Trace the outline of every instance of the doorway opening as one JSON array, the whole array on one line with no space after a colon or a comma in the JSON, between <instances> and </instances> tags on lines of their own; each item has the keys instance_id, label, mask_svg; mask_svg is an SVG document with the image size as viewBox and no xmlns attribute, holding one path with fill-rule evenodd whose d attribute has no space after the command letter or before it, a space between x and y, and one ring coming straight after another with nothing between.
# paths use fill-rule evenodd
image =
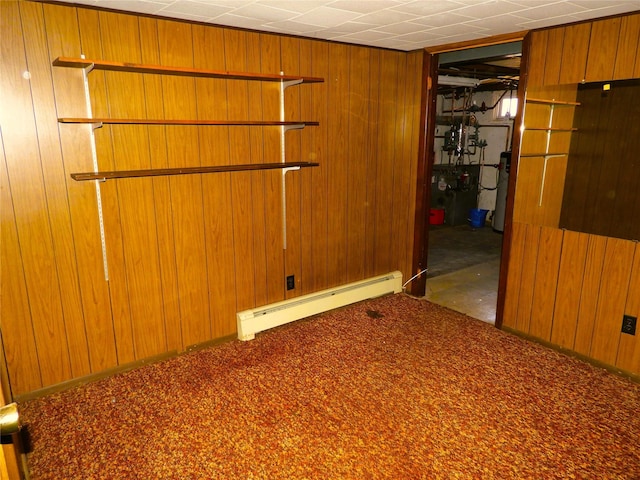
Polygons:
<instances>
[{"instance_id":1,"label":"doorway opening","mask_svg":"<svg viewBox=\"0 0 640 480\"><path fill-rule=\"evenodd\" d=\"M522 41L442 53L438 57L438 80L431 181L430 185L428 267L425 297L429 300L469 315L491 324L495 323L508 179L518 97L517 93L522 52Z\"/></svg>"}]
</instances>

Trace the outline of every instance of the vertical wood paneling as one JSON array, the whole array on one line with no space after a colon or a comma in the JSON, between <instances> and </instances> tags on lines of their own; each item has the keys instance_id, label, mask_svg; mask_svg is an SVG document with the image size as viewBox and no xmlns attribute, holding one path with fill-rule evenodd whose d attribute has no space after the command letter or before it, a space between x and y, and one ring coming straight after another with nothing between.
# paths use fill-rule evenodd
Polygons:
<instances>
[{"instance_id":1,"label":"vertical wood paneling","mask_svg":"<svg viewBox=\"0 0 640 480\"><path fill-rule=\"evenodd\" d=\"M300 173L301 181L301 202L300 206L301 226L300 246L301 250L301 274L299 294L307 294L313 291L314 266L313 249L313 211L315 207L313 192L313 169L302 169ZM316 85L306 85L301 90L300 116L304 119L315 119L312 101L312 94ZM307 127L301 137L301 160L313 161L314 155L313 149L316 127ZM312 40L300 40L300 73L312 72L313 59L312 54Z\"/></svg>"},{"instance_id":2,"label":"vertical wood paneling","mask_svg":"<svg viewBox=\"0 0 640 480\"><path fill-rule=\"evenodd\" d=\"M233 228L236 286L237 295L236 306L236 311L241 311L254 306L255 298L254 288L255 282L253 271L253 234L251 209L252 205L251 172L236 172L240 174L230 175L231 181L231 205L233 205ZM221 68L231 71L247 71L246 58L247 53L246 44L246 34L242 31L226 29L224 33L224 54L225 64L213 68ZM228 107L228 118L232 120L249 119L248 86L246 81L226 81L226 96ZM230 146L229 164L249 163L251 153L249 131L249 127L233 127L228 129L228 142ZM203 49L208 46L203 45Z\"/></svg>"},{"instance_id":3,"label":"vertical wood paneling","mask_svg":"<svg viewBox=\"0 0 640 480\"><path fill-rule=\"evenodd\" d=\"M629 372L640 372L640 330L637 325L635 335L625 334L621 333L615 366ZM640 319L640 244L636 243L633 263L625 305L624 313Z\"/></svg>"},{"instance_id":4,"label":"vertical wood paneling","mask_svg":"<svg viewBox=\"0 0 640 480\"><path fill-rule=\"evenodd\" d=\"M557 281L557 287L555 295L555 305L552 317L553 323L550 341L554 344L566 348L572 349L574 344L578 317L588 243L588 235L583 233L564 231L562 250Z\"/></svg>"},{"instance_id":5,"label":"vertical wood paneling","mask_svg":"<svg viewBox=\"0 0 640 480\"><path fill-rule=\"evenodd\" d=\"M547 53L547 45L549 34L549 30L544 30L540 31L535 31L530 33L531 41L531 46L529 56L529 63L527 67L528 77L527 82L528 88L540 86L544 84L544 78Z\"/></svg>"},{"instance_id":6,"label":"vertical wood paneling","mask_svg":"<svg viewBox=\"0 0 640 480\"><path fill-rule=\"evenodd\" d=\"M0 151L0 199L2 206L0 210L0 291L3 311L2 324L2 347L8 370L11 389L14 393L34 390L42 387L37 346L29 308L29 301L15 218L4 153L4 147ZM5 19L9 17L4 4L0 4L0 11ZM0 132L1 146L5 146Z\"/></svg>"},{"instance_id":7,"label":"vertical wood paneling","mask_svg":"<svg viewBox=\"0 0 640 480\"><path fill-rule=\"evenodd\" d=\"M113 326L118 357L118 362L126 363L134 361L136 357L130 298L127 286L127 277L124 245L122 231L122 220L118 203L118 185L113 183L100 183L100 187L107 261L108 267L108 284L113 317ZM89 58L103 56L103 49L100 34L100 12L83 10L78 13L78 25L83 54ZM108 101L107 72L96 72L96 75L89 75L89 83L91 102L91 110L94 115L110 116L110 106ZM95 142L99 169L115 171L116 167L112 137L114 126L108 126L94 130ZM59 127L79 133L79 126L71 125ZM94 255L101 253L96 251Z\"/></svg>"},{"instance_id":8,"label":"vertical wood paneling","mask_svg":"<svg viewBox=\"0 0 640 480\"><path fill-rule=\"evenodd\" d=\"M330 44L329 49L330 64L328 83L328 102L330 106L328 121L328 136L330 140L327 152L327 162L329 166L328 203L328 231L330 232L328 246L328 279L331 286L343 284L347 282L347 263L345 245L347 241L347 179L349 118L348 114L349 108L349 73L350 49L344 45L336 44Z\"/></svg>"},{"instance_id":9,"label":"vertical wood paneling","mask_svg":"<svg viewBox=\"0 0 640 480\"><path fill-rule=\"evenodd\" d=\"M393 175L394 182L393 189L393 204L391 250L392 256L390 268L395 264L400 265L404 263L407 250L405 242L407 238L402 234L403 226L411 223L408 217L409 212L408 207L404 199L407 192L410 188L409 176L411 172L408 155L405 156L404 145L407 117L405 109L409 107L408 103L409 85L404 80L407 69L407 55L401 55L398 59L398 67L396 80L398 104L395 121L395 147L393 164L394 168Z\"/></svg>"},{"instance_id":10,"label":"vertical wood paneling","mask_svg":"<svg viewBox=\"0 0 640 480\"><path fill-rule=\"evenodd\" d=\"M400 256L399 262L402 266L402 256L404 256L404 264L401 271L407 272L412 276L419 272L412 272L413 264L412 252L414 239L414 220L417 206L415 202L407 202L406 198L416 198L417 183L413 179L417 178L420 141L420 130L421 94L424 87L425 91L427 86L422 84L422 64L424 56L423 52L417 51L409 54L407 58L407 68L401 80L406 86L406 96L404 116L403 144L402 158L405 165L407 177L405 181L408 186L408 190L404 192L405 196L406 233L398 236L404 241L398 252ZM402 223L399 228L402 232Z\"/></svg>"},{"instance_id":11,"label":"vertical wood paneling","mask_svg":"<svg viewBox=\"0 0 640 480\"><path fill-rule=\"evenodd\" d=\"M618 49L618 40L620 36L621 19L620 17L593 22L590 35L589 48L586 67L585 80L589 82L601 80L609 80L613 78L616 58L616 53Z\"/></svg>"},{"instance_id":12,"label":"vertical wood paneling","mask_svg":"<svg viewBox=\"0 0 640 480\"><path fill-rule=\"evenodd\" d=\"M398 92L397 78L398 66L398 56L395 52L382 51L381 56L381 69L378 126L378 158L376 186L376 220L375 239L376 243L374 263L377 272L382 273L390 270L392 260L393 210L394 160L395 150L394 145L396 132L394 121L397 117L397 109L396 96Z\"/></svg>"},{"instance_id":13,"label":"vertical wood paneling","mask_svg":"<svg viewBox=\"0 0 640 480\"><path fill-rule=\"evenodd\" d=\"M349 131L347 159L348 165L347 192L348 209L347 226L347 269L350 282L363 279L365 274L365 266L368 259L365 257L366 231L366 206L367 184L364 180L367 174L366 150L362 147L366 144L367 127L366 120L369 116L367 97L364 93L369 91L369 59L370 49L360 48L353 48L350 59L349 74L350 81L349 86Z\"/></svg>"},{"instance_id":14,"label":"vertical wood paneling","mask_svg":"<svg viewBox=\"0 0 640 480\"><path fill-rule=\"evenodd\" d=\"M3 42L3 61L21 76L26 60L34 77L27 87L10 84L8 98L24 99L26 149L17 135L4 136L2 188L3 207L2 244L2 276L23 279L3 284L3 346L13 392L19 395L62 381L235 333L235 311L397 269L409 275L421 87L421 52L410 54L225 29L61 5L3 2L3 20L8 19L16 42ZM50 66L54 57L82 55L118 61L274 73L282 72L323 77L326 83L291 87L286 94L286 119L317 120L321 125L287 133L286 158L320 162L319 167L287 174L288 250L282 251L281 172L276 171L109 181L100 184L110 278L104 278L95 184L70 181L71 172L92 171L90 126L58 124L56 116L83 117L86 113L81 70ZM94 116L164 119L224 119L275 120L279 119L278 84L202 79L92 71L88 78ZM280 129L272 127L104 126L95 131L99 169L150 168L280 161ZM12 155L18 145L22 154L33 154L18 172ZM296 290L285 294L284 275L296 274ZM7 4L23 9L23 18L5 13ZM36 228L39 243L22 240ZM37 308L43 298L51 309Z\"/></svg>"},{"instance_id":15,"label":"vertical wood paneling","mask_svg":"<svg viewBox=\"0 0 640 480\"><path fill-rule=\"evenodd\" d=\"M158 252L152 178L140 178L115 183L122 238L124 266L130 308L131 328L136 359L142 359L167 351L167 346L161 289L159 256ZM102 12L100 16L100 31L102 35L103 55L106 60L130 59L134 61L141 61L140 34L136 17ZM118 118L145 118L146 112L144 83L142 76L110 72L105 77L109 98L110 116ZM146 126L112 126L110 140L113 147L114 165L117 170L150 168L148 130Z\"/></svg>"},{"instance_id":16,"label":"vertical wood paneling","mask_svg":"<svg viewBox=\"0 0 640 480\"><path fill-rule=\"evenodd\" d=\"M588 52L591 27L591 23L583 23L569 26L564 28L564 35L561 64L559 79L559 84L576 83L583 81L585 76L585 69Z\"/></svg>"},{"instance_id":17,"label":"vertical wood paneling","mask_svg":"<svg viewBox=\"0 0 640 480\"><path fill-rule=\"evenodd\" d=\"M287 247L285 253L285 271L282 279L284 283L286 276L295 275L295 289L285 291L286 298L294 297L300 294L302 277L301 239L302 233L301 203L301 183L302 177L300 171L292 171L285 175L286 201L286 209ZM300 40L285 36L281 41L281 68L284 73L295 75L300 74ZM301 119L300 104L301 87L290 87L285 90L285 120ZM303 130L293 130L286 133L285 150L287 161L301 161L301 145L300 141Z\"/></svg>"},{"instance_id":18,"label":"vertical wood paneling","mask_svg":"<svg viewBox=\"0 0 640 480\"><path fill-rule=\"evenodd\" d=\"M526 235L526 228L525 224L518 222L513 222L512 230L511 251L509 260L507 284L503 319L503 325L512 329L517 329L517 319L520 290L520 284L522 276L522 270L523 264L522 260L524 256Z\"/></svg>"},{"instance_id":19,"label":"vertical wood paneling","mask_svg":"<svg viewBox=\"0 0 640 480\"><path fill-rule=\"evenodd\" d=\"M640 45L640 15L629 15L621 18L620 33L618 43L618 47L615 58L614 74L613 79L626 79L636 77L640 77L640 60L638 60Z\"/></svg>"},{"instance_id":20,"label":"vertical wood paneling","mask_svg":"<svg viewBox=\"0 0 640 480\"><path fill-rule=\"evenodd\" d=\"M602 276L606 281L601 282L594 326L593 337L589 354L593 358L611 365L615 364L620 336L620 329L626 301L635 247L634 242L612 238L608 238L606 246L602 272Z\"/></svg>"},{"instance_id":21,"label":"vertical wood paneling","mask_svg":"<svg viewBox=\"0 0 640 480\"><path fill-rule=\"evenodd\" d=\"M162 288L162 303L164 313L167 351L182 350L184 346L182 339L176 258L175 254L169 177L155 177L152 181L155 212L156 240L160 270L160 281ZM160 64L157 31L157 23L154 19L140 17L139 21L141 50L141 62L149 64ZM161 75L143 75L146 103L146 118L165 119L164 113ZM166 143L165 126L150 126L147 128L150 164L152 168L168 168Z\"/></svg>"},{"instance_id":22,"label":"vertical wood paneling","mask_svg":"<svg viewBox=\"0 0 640 480\"><path fill-rule=\"evenodd\" d=\"M380 99L381 55L380 50L372 50L370 54L370 63L369 67L370 77L368 95L369 114L366 120L368 134L367 149L366 180L367 185L366 212L366 224L367 240L365 246L365 257L367 261L365 265L365 277L375 276L376 266L374 261L376 248L376 233L377 191L376 187L379 154L378 143Z\"/></svg>"},{"instance_id":23,"label":"vertical wood paneling","mask_svg":"<svg viewBox=\"0 0 640 480\"><path fill-rule=\"evenodd\" d=\"M562 64L563 48L565 28L559 28L549 29L548 34L546 48L546 58L544 64L544 76L543 85L555 85L559 83L561 66Z\"/></svg>"},{"instance_id":24,"label":"vertical wood paneling","mask_svg":"<svg viewBox=\"0 0 640 480\"><path fill-rule=\"evenodd\" d=\"M253 246L254 300L256 306L267 304L267 265L265 245L266 241L265 190L265 176L263 172L256 171L251 173L251 183ZM248 115L250 120L266 120L263 113L262 97L265 90L262 82L248 82L248 98L249 108ZM246 51L247 70L251 72L261 72L261 48L260 35L256 33L247 33L246 37L247 53ZM265 159L263 128L254 127L249 130L250 140L250 163L264 163Z\"/></svg>"},{"instance_id":25,"label":"vertical wood paneling","mask_svg":"<svg viewBox=\"0 0 640 480\"><path fill-rule=\"evenodd\" d=\"M558 280L558 273L562 248L563 232L557 228L543 227L540 230L540 236L538 250L531 310L531 320L529 333L538 338L550 341Z\"/></svg>"},{"instance_id":26,"label":"vertical wood paneling","mask_svg":"<svg viewBox=\"0 0 640 480\"><path fill-rule=\"evenodd\" d=\"M267 259L267 297L269 303L285 299L285 272L282 229L283 229L281 196L282 180L282 171L265 171L265 178L266 251ZM262 46L261 69L263 73L278 73L281 69L280 55L281 51L281 39L275 36L263 34L260 37ZM266 119L279 119L279 105L277 92L278 84L265 84L262 91L271 92L263 94L263 113ZM265 162L280 162L280 133L275 129L265 129L264 135L265 149Z\"/></svg>"},{"instance_id":27,"label":"vertical wood paneling","mask_svg":"<svg viewBox=\"0 0 640 480\"><path fill-rule=\"evenodd\" d=\"M232 193L231 174L223 173L219 175L202 175L204 220L206 240L207 273L209 286L210 320L213 338L229 334L235 327L233 320L237 305L236 294L229 294L236 291L236 274L235 270L233 210L229 207L232 203ZM209 45L224 45L224 31L193 25L194 64L197 68L212 69L225 69L224 48L211 49ZM199 101L197 106L198 118L205 119L227 118L227 86L225 80L209 79L196 79L196 97L206 101ZM214 128L199 127L199 157L207 164L229 164L231 145L229 144L230 134L228 127Z\"/></svg>"},{"instance_id":28,"label":"vertical wood paneling","mask_svg":"<svg viewBox=\"0 0 640 480\"><path fill-rule=\"evenodd\" d=\"M208 281L206 263L203 198L202 191L202 181L199 175L175 176L170 180L172 200L174 230L178 271L183 341L187 346L199 343L211 338L211 327L209 321ZM193 52L190 25L166 21L158 21L158 33L161 63L167 65L193 67ZM164 107L167 118L180 119L197 118L197 110L194 78L167 77L162 79ZM191 127L167 127L167 148L170 167L191 166L200 164L199 159L194 158L192 146L199 145L197 131Z\"/></svg>"},{"instance_id":29,"label":"vertical wood paneling","mask_svg":"<svg viewBox=\"0 0 640 480\"><path fill-rule=\"evenodd\" d=\"M520 289L518 301L517 321L516 325L518 330L529 333L531 329L531 322L532 308L536 276L536 270L539 252L541 227L534 225L525 225L525 248L522 258L522 273L520 283Z\"/></svg>"},{"instance_id":30,"label":"vertical wood paneling","mask_svg":"<svg viewBox=\"0 0 640 480\"><path fill-rule=\"evenodd\" d=\"M602 280L602 270L606 245L606 238L597 236L590 235L588 241L584 275L581 294L576 330L574 350L580 354L588 355L591 347L596 311L598 303L598 294Z\"/></svg>"},{"instance_id":31,"label":"vertical wood paneling","mask_svg":"<svg viewBox=\"0 0 640 480\"><path fill-rule=\"evenodd\" d=\"M21 19L30 27L23 31L26 50L26 57L31 75L30 82L34 113L38 135L38 146L42 159L42 172L44 181L58 276L70 358L72 376L81 376L89 374L91 369L78 280L73 237L63 162L61 152L57 125L55 121L55 101L51 87L52 81L50 59L47 46L42 5L28 2L20 2Z\"/></svg>"},{"instance_id":32,"label":"vertical wood paneling","mask_svg":"<svg viewBox=\"0 0 640 480\"><path fill-rule=\"evenodd\" d=\"M15 47L2 49L4 67L0 82L4 105L0 110L0 126L2 130L7 180L11 193L17 238L20 246L24 280L29 296L29 307L32 318L47 319L33 323L33 331L38 348L41 379L46 384L59 382L69 379L72 374L67 341L50 223L48 217L48 208L36 127L29 81L23 77L23 72L28 71L18 3L10 2L3 6L2 15L3 44L8 44Z\"/></svg>"},{"instance_id":33,"label":"vertical wood paneling","mask_svg":"<svg viewBox=\"0 0 640 480\"><path fill-rule=\"evenodd\" d=\"M329 117L328 91L331 80L329 73L329 44L321 42L314 42L312 48L312 75L324 78L326 81L312 90L312 101L314 117L320 124L312 130L314 141L314 147L313 158L321 164L312 170L313 197L314 201L312 215L312 236L314 240L312 251L314 263L314 275L311 280L314 290L326 289L329 285L328 266L328 238L329 234L328 225L329 207L327 194L329 178L329 149L328 145Z\"/></svg>"}]
</instances>

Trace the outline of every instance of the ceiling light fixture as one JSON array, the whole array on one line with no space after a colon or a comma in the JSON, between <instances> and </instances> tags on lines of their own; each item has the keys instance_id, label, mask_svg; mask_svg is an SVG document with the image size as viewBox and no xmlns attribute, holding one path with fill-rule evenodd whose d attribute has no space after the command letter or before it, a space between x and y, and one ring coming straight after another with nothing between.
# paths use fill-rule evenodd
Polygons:
<instances>
[{"instance_id":1,"label":"ceiling light fixture","mask_svg":"<svg viewBox=\"0 0 640 480\"><path fill-rule=\"evenodd\" d=\"M451 76L445 75L438 75L438 85L460 86L469 87L477 87L481 81L471 78Z\"/></svg>"}]
</instances>

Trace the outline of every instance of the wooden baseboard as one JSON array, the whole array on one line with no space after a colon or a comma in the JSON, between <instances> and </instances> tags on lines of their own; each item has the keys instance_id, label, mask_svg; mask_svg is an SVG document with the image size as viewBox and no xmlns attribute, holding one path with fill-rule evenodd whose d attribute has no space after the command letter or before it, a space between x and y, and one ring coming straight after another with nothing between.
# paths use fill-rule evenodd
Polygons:
<instances>
[{"instance_id":1,"label":"wooden baseboard","mask_svg":"<svg viewBox=\"0 0 640 480\"><path fill-rule=\"evenodd\" d=\"M50 395L104 379L109 377L155 363L179 356L185 354L222 344L236 339L236 335L231 335L189 346L186 350L180 352L176 351L172 351L143 359L122 365L89 375L73 379L20 395L16 395L13 400L18 403L25 402Z\"/></svg>"}]
</instances>

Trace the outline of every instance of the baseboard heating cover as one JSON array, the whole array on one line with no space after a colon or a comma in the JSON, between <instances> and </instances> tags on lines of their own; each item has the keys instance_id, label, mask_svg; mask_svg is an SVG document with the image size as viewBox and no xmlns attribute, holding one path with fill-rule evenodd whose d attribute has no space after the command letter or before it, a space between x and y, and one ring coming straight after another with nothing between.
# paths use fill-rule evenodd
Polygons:
<instances>
[{"instance_id":1,"label":"baseboard heating cover","mask_svg":"<svg viewBox=\"0 0 640 480\"><path fill-rule=\"evenodd\" d=\"M318 292L271 304L266 306L244 311L237 313L237 321L238 339L245 341L255 339L255 334L284 324L364 300L377 297L391 293L398 293L402 291L402 274L398 270L390 273Z\"/></svg>"}]
</instances>

